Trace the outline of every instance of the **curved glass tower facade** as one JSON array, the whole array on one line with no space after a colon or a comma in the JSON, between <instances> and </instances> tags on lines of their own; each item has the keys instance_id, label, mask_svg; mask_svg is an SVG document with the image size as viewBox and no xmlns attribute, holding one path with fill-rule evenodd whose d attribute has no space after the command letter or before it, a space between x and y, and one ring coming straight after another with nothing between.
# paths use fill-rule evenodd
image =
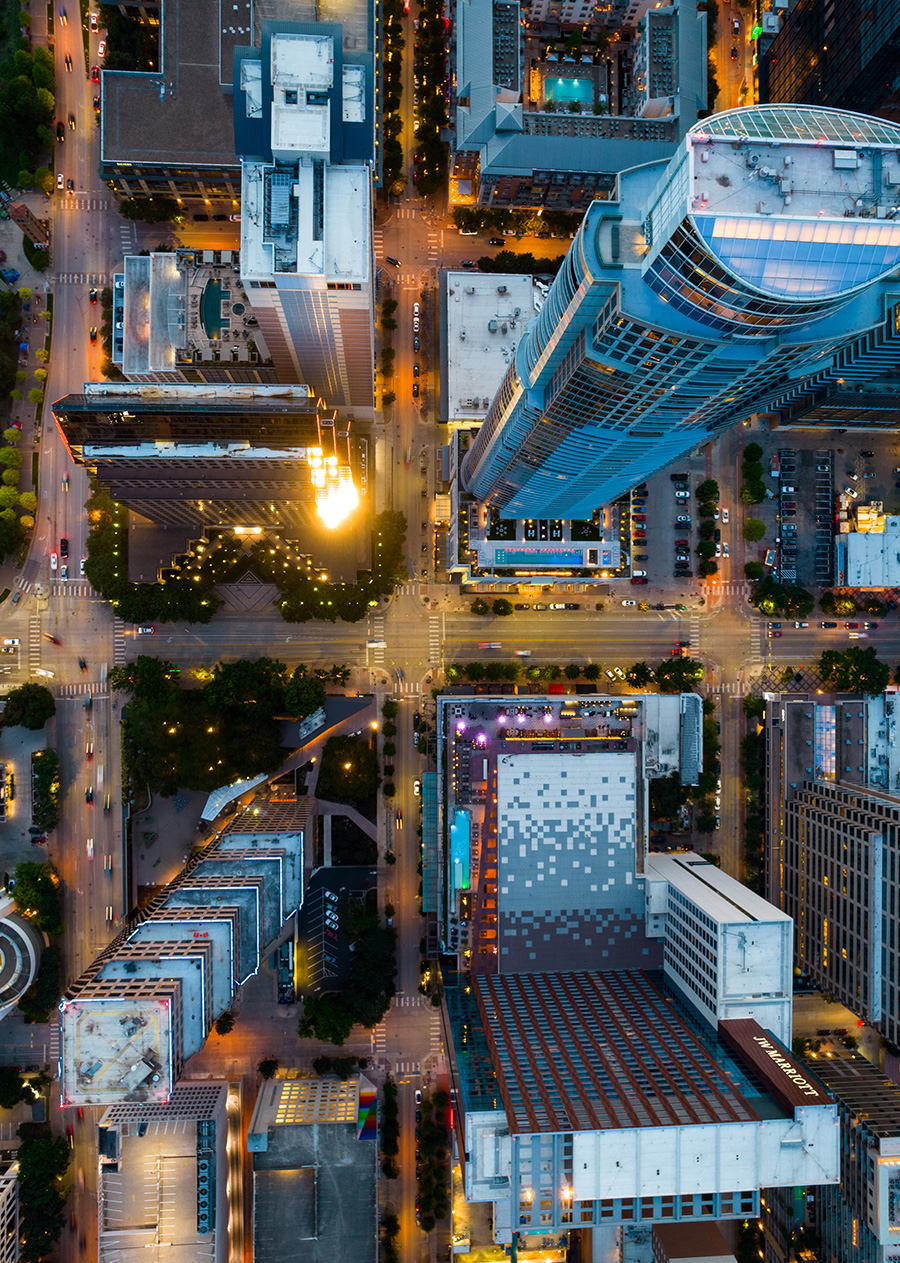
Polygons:
<instances>
[{"instance_id":1,"label":"curved glass tower facade","mask_svg":"<svg viewBox=\"0 0 900 1263\"><path fill-rule=\"evenodd\" d=\"M732 110L695 126L669 164L650 164L621 173L615 201L593 203L539 314L523 339L462 469L465 489L510 517L582 518L727 426L822 377L839 361L846 376L849 354L864 354L864 333L885 324L900 296L894 277L900 257L900 126L877 119L813 107L772 106Z\"/></svg>"}]
</instances>

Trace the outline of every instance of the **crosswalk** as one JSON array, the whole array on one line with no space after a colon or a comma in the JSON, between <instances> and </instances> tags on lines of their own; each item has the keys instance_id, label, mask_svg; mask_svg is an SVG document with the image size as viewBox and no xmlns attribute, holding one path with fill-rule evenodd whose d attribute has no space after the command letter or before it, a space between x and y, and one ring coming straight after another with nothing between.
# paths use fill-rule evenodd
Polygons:
<instances>
[{"instance_id":1,"label":"crosswalk","mask_svg":"<svg viewBox=\"0 0 900 1263\"><path fill-rule=\"evenodd\" d=\"M399 993L392 999L392 1007L423 1007L429 1002L423 994L419 993Z\"/></svg>"},{"instance_id":2,"label":"crosswalk","mask_svg":"<svg viewBox=\"0 0 900 1263\"><path fill-rule=\"evenodd\" d=\"M383 668L385 660L385 651L383 644L385 632L384 627L385 620L383 615L373 615L370 620L369 640L375 647L367 648L367 654L371 654L369 665L374 667Z\"/></svg>"},{"instance_id":3,"label":"crosswalk","mask_svg":"<svg viewBox=\"0 0 900 1263\"><path fill-rule=\"evenodd\" d=\"M372 1052L377 1055L386 1053L386 1022L383 1020L373 1028L372 1035Z\"/></svg>"},{"instance_id":4,"label":"crosswalk","mask_svg":"<svg viewBox=\"0 0 900 1263\"><path fill-rule=\"evenodd\" d=\"M119 224L120 239L123 255L131 254L136 248L136 229L134 223L122 220Z\"/></svg>"},{"instance_id":5,"label":"crosswalk","mask_svg":"<svg viewBox=\"0 0 900 1263\"><path fill-rule=\"evenodd\" d=\"M698 615L692 615L690 619L690 653L692 658L697 658L700 654L700 631L701 621Z\"/></svg>"},{"instance_id":6,"label":"crosswalk","mask_svg":"<svg viewBox=\"0 0 900 1263\"><path fill-rule=\"evenodd\" d=\"M113 661L115 666L124 665L126 644L125 637L125 626L123 621L117 617L114 621L114 644Z\"/></svg>"},{"instance_id":7,"label":"crosswalk","mask_svg":"<svg viewBox=\"0 0 900 1263\"><path fill-rule=\"evenodd\" d=\"M429 659L433 665L440 666L442 659L442 645L443 641L442 632L443 617L439 615L430 615L429 620Z\"/></svg>"},{"instance_id":8,"label":"crosswalk","mask_svg":"<svg viewBox=\"0 0 900 1263\"><path fill-rule=\"evenodd\" d=\"M421 693L421 688L419 682L412 682L403 680L399 684L396 691L399 695L408 696L414 696L418 697Z\"/></svg>"},{"instance_id":9,"label":"crosswalk","mask_svg":"<svg viewBox=\"0 0 900 1263\"><path fill-rule=\"evenodd\" d=\"M408 582L397 587L396 591L400 594L407 595L419 595L421 589L421 585L417 580L412 582Z\"/></svg>"},{"instance_id":10,"label":"crosswalk","mask_svg":"<svg viewBox=\"0 0 900 1263\"><path fill-rule=\"evenodd\" d=\"M55 691L59 698L76 697L83 697L90 693L94 701L104 701L108 700L108 694L98 694L93 691L95 686L88 682L80 682L60 685Z\"/></svg>"},{"instance_id":11,"label":"crosswalk","mask_svg":"<svg viewBox=\"0 0 900 1263\"><path fill-rule=\"evenodd\" d=\"M40 621L38 617L30 616L28 622L28 643L29 669L33 671L41 666L41 640Z\"/></svg>"},{"instance_id":12,"label":"crosswalk","mask_svg":"<svg viewBox=\"0 0 900 1263\"><path fill-rule=\"evenodd\" d=\"M76 194L72 196L67 196L62 199L61 205L64 210L110 210L110 200L106 199Z\"/></svg>"},{"instance_id":13,"label":"crosswalk","mask_svg":"<svg viewBox=\"0 0 900 1263\"><path fill-rule=\"evenodd\" d=\"M421 1062L413 1060L402 1060L395 1062L394 1067L395 1073L404 1074L417 1074L421 1073Z\"/></svg>"},{"instance_id":14,"label":"crosswalk","mask_svg":"<svg viewBox=\"0 0 900 1263\"><path fill-rule=\"evenodd\" d=\"M753 658L760 659L764 658L764 651L766 644L765 625L760 619L754 619L751 624L751 654Z\"/></svg>"},{"instance_id":15,"label":"crosswalk","mask_svg":"<svg viewBox=\"0 0 900 1263\"><path fill-rule=\"evenodd\" d=\"M741 595L746 596L750 594L751 586L749 582L743 581L722 581L715 584L715 593L723 595Z\"/></svg>"},{"instance_id":16,"label":"crosswalk","mask_svg":"<svg viewBox=\"0 0 900 1263\"><path fill-rule=\"evenodd\" d=\"M401 219L411 219L419 217L419 212L416 206L408 204L402 205L396 208L395 213L396 218Z\"/></svg>"},{"instance_id":17,"label":"crosswalk","mask_svg":"<svg viewBox=\"0 0 900 1263\"><path fill-rule=\"evenodd\" d=\"M443 1049L442 1033L440 1012L432 1007L430 1018L430 1049L432 1054L440 1053Z\"/></svg>"},{"instance_id":18,"label":"crosswalk","mask_svg":"<svg viewBox=\"0 0 900 1263\"><path fill-rule=\"evenodd\" d=\"M104 273L67 272L54 275L53 280L59 284L78 284L99 287L107 285L109 281L109 275Z\"/></svg>"},{"instance_id":19,"label":"crosswalk","mask_svg":"<svg viewBox=\"0 0 900 1263\"><path fill-rule=\"evenodd\" d=\"M710 693L725 694L729 694L739 696L743 696L745 692L745 687L740 681L729 681L711 685L708 690Z\"/></svg>"},{"instance_id":20,"label":"crosswalk","mask_svg":"<svg viewBox=\"0 0 900 1263\"><path fill-rule=\"evenodd\" d=\"M428 262L431 266L435 266L440 262L441 248L441 239L440 234L431 229L427 235Z\"/></svg>"},{"instance_id":21,"label":"crosswalk","mask_svg":"<svg viewBox=\"0 0 900 1263\"><path fill-rule=\"evenodd\" d=\"M82 598L93 595L91 586L89 582L75 582L63 580L55 580L51 582L51 590L54 595L59 596L81 597Z\"/></svg>"},{"instance_id":22,"label":"crosswalk","mask_svg":"<svg viewBox=\"0 0 900 1263\"><path fill-rule=\"evenodd\" d=\"M380 259L383 257L384 241L384 237L383 228L377 226L373 228L373 247L376 258Z\"/></svg>"}]
</instances>

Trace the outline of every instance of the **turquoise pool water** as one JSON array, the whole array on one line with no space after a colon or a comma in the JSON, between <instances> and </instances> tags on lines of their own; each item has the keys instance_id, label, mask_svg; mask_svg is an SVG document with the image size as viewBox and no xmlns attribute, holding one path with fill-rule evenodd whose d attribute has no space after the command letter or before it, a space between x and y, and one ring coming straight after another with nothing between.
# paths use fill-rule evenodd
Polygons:
<instances>
[{"instance_id":1,"label":"turquoise pool water","mask_svg":"<svg viewBox=\"0 0 900 1263\"><path fill-rule=\"evenodd\" d=\"M593 99L593 88L591 80L578 78L564 77L558 77L552 78L548 76L544 83L545 99L566 103L577 101L583 103L591 103Z\"/></svg>"}]
</instances>

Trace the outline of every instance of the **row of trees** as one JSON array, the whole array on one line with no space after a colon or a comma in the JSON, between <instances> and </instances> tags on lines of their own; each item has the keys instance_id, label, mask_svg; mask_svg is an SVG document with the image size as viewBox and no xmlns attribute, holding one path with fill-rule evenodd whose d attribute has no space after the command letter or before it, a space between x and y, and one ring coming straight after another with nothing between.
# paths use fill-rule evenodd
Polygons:
<instances>
[{"instance_id":1,"label":"row of trees","mask_svg":"<svg viewBox=\"0 0 900 1263\"><path fill-rule=\"evenodd\" d=\"M16 51L0 67L0 114L5 122L0 134L0 177L9 185L25 189L38 186L48 193L54 188L54 178L49 166L36 166L38 156L52 152L55 142L53 123L55 107L55 78L53 54L43 46L32 49L30 42L24 38L19 41Z\"/></svg>"},{"instance_id":2,"label":"row of trees","mask_svg":"<svg viewBox=\"0 0 900 1263\"><path fill-rule=\"evenodd\" d=\"M22 1263L37 1263L48 1255L59 1238L64 1224L63 1210L69 1190L62 1182L69 1164L70 1150L64 1137L54 1137L48 1124L23 1123L17 1133L21 1142L16 1154L19 1167L18 1178L21 1254Z\"/></svg>"},{"instance_id":3,"label":"row of trees","mask_svg":"<svg viewBox=\"0 0 900 1263\"><path fill-rule=\"evenodd\" d=\"M354 1024L370 1028L378 1024L387 1012L396 989L396 930L379 925L377 907L353 908L349 904L342 910L342 930L354 947L349 979L342 991L306 997L298 1031L301 1038L314 1038L321 1042L343 1046Z\"/></svg>"},{"instance_id":4,"label":"row of trees","mask_svg":"<svg viewBox=\"0 0 900 1263\"><path fill-rule=\"evenodd\" d=\"M54 750L46 749L32 754L32 818L35 825L46 831L54 829L59 820L60 788L60 767L58 757Z\"/></svg>"},{"instance_id":5,"label":"row of trees","mask_svg":"<svg viewBox=\"0 0 900 1263\"><path fill-rule=\"evenodd\" d=\"M463 230L479 232L515 230L519 234L567 237L579 228L583 218L582 214L544 210L540 215L533 212L498 209L479 206L458 206L453 209L452 218L456 227Z\"/></svg>"},{"instance_id":6,"label":"row of trees","mask_svg":"<svg viewBox=\"0 0 900 1263\"><path fill-rule=\"evenodd\" d=\"M131 796L136 784L145 784L152 790L169 796L181 788L211 790L236 779L272 771L283 758L278 714L301 718L314 712L324 702L324 687L302 663L291 673L283 663L265 657L217 665L203 688L183 689L179 680L180 670L168 661L142 656L134 662L109 672L111 687L131 694L122 719L127 766L126 791Z\"/></svg>"},{"instance_id":7,"label":"row of trees","mask_svg":"<svg viewBox=\"0 0 900 1263\"><path fill-rule=\"evenodd\" d=\"M451 1144L449 1130L449 1094L443 1089L437 1089L431 1097L424 1097L422 1104L422 1120L418 1144L421 1162L418 1172L419 1196L418 1218L421 1228L427 1232L433 1231L437 1220L446 1220L449 1215L449 1159Z\"/></svg>"},{"instance_id":8,"label":"row of trees","mask_svg":"<svg viewBox=\"0 0 900 1263\"><path fill-rule=\"evenodd\" d=\"M701 578L710 578L718 572L718 566L715 560L716 548L714 537L716 528L715 524L719 495L719 485L715 479L706 479L697 486L695 493L698 503L698 513L700 521L696 551L698 556L698 573Z\"/></svg>"},{"instance_id":9,"label":"row of trees","mask_svg":"<svg viewBox=\"0 0 900 1263\"><path fill-rule=\"evenodd\" d=\"M13 892L18 911L30 920L42 931L52 938L61 937L64 932L61 897L61 885L58 873L50 862L27 861L19 864L14 873L15 885Z\"/></svg>"},{"instance_id":10,"label":"row of trees","mask_svg":"<svg viewBox=\"0 0 900 1263\"><path fill-rule=\"evenodd\" d=\"M402 29L403 5L402 0L382 0L382 76L383 94L381 111L383 140L382 173L383 187L390 188L399 195L405 184L403 169L403 149L399 138L402 128L400 109L402 94L402 56L405 45Z\"/></svg>"},{"instance_id":11,"label":"row of trees","mask_svg":"<svg viewBox=\"0 0 900 1263\"><path fill-rule=\"evenodd\" d=\"M874 647L852 646L843 651L827 650L822 653L817 664L824 683L833 691L856 692L873 695L883 693L891 678L891 673L888 665L879 660ZM894 682L900 682L900 666L894 673Z\"/></svg>"},{"instance_id":12,"label":"row of trees","mask_svg":"<svg viewBox=\"0 0 900 1263\"><path fill-rule=\"evenodd\" d=\"M518 253L502 248L495 256L481 256L477 261L478 269L484 272L513 274L524 273L556 275L565 259L565 254L554 258L537 257L531 252Z\"/></svg>"},{"instance_id":13,"label":"row of trees","mask_svg":"<svg viewBox=\"0 0 900 1263\"><path fill-rule=\"evenodd\" d=\"M741 472L743 482L740 493L741 502L749 506L762 503L766 497L766 489L763 482L764 468L761 462L763 451L762 447L756 443L750 443L744 448Z\"/></svg>"},{"instance_id":14,"label":"row of trees","mask_svg":"<svg viewBox=\"0 0 900 1263\"><path fill-rule=\"evenodd\" d=\"M793 619L804 619L815 607L815 598L805 589L797 585L779 583L770 576L759 582L749 598L750 602L765 616L779 615Z\"/></svg>"},{"instance_id":15,"label":"row of trees","mask_svg":"<svg viewBox=\"0 0 900 1263\"><path fill-rule=\"evenodd\" d=\"M819 605L824 614L840 617L852 617L858 613L876 617L886 616L891 607L885 602L879 599L874 593L826 590L820 595Z\"/></svg>"},{"instance_id":16,"label":"row of trees","mask_svg":"<svg viewBox=\"0 0 900 1263\"><path fill-rule=\"evenodd\" d=\"M384 1158L381 1170L387 1179L396 1179L399 1174L396 1158L399 1152L399 1140L400 1136L397 1086L391 1079L384 1084L382 1110L380 1124L381 1151Z\"/></svg>"},{"instance_id":17,"label":"row of trees","mask_svg":"<svg viewBox=\"0 0 900 1263\"><path fill-rule=\"evenodd\" d=\"M574 682L582 678L590 682L598 681L602 677L603 667L597 663L582 665L571 663L564 667L554 664L524 667L520 661L507 662L491 661L447 665L446 672L448 683L454 684L466 680L472 683L489 682L514 682L522 679L535 683L542 681L555 681L561 678ZM634 687L641 688L656 685L662 693L689 691L703 676L702 664L696 660L676 656L664 659L654 667L643 661L634 663L624 671L625 680Z\"/></svg>"},{"instance_id":18,"label":"row of trees","mask_svg":"<svg viewBox=\"0 0 900 1263\"><path fill-rule=\"evenodd\" d=\"M35 731L43 727L56 711L55 701L51 692L45 686L35 683L27 682L11 690L6 694L4 710L2 716L2 725L6 727L19 726Z\"/></svg>"}]
</instances>

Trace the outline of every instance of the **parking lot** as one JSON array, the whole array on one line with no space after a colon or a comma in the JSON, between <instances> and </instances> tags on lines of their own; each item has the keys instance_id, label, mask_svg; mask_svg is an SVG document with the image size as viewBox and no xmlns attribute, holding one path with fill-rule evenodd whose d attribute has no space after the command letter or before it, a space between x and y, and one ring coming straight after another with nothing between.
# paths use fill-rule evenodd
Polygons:
<instances>
[{"instance_id":1,"label":"parking lot","mask_svg":"<svg viewBox=\"0 0 900 1263\"><path fill-rule=\"evenodd\" d=\"M835 500L833 453L829 447L806 451L781 447L771 458L770 475L777 480L776 533L775 541L777 553L773 576L784 582L826 587L832 583Z\"/></svg>"}]
</instances>

